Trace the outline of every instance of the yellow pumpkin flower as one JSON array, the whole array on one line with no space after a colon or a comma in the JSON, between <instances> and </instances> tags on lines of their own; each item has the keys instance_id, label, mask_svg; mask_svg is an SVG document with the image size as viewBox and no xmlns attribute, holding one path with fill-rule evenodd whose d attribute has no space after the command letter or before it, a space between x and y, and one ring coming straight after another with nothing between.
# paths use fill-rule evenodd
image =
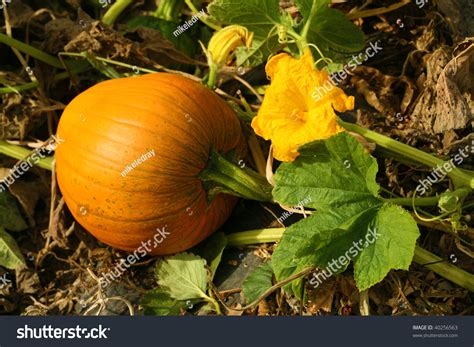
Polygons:
<instances>
[{"instance_id":1,"label":"yellow pumpkin flower","mask_svg":"<svg viewBox=\"0 0 474 347\"><path fill-rule=\"evenodd\" d=\"M252 121L252 126L257 134L267 140L271 140L273 147L273 156L278 160L287 162L292 161L299 155L297 148L302 145L318 139L325 139L345 129L337 125L334 109L339 112L354 109L354 96L348 96L339 88L333 85L330 81L328 73L315 69L313 59L309 48L299 60L285 53L278 54L269 60L266 66L266 72L271 81L258 114ZM324 88L324 93L314 94L318 87Z\"/></svg>"}]
</instances>

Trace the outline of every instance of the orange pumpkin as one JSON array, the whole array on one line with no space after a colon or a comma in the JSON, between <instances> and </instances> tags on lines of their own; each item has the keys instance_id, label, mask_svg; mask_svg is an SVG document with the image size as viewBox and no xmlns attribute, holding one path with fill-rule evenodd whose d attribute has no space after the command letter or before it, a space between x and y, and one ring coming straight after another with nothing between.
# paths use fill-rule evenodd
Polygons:
<instances>
[{"instance_id":1,"label":"orange pumpkin","mask_svg":"<svg viewBox=\"0 0 474 347\"><path fill-rule=\"evenodd\" d=\"M99 240L113 247L131 252L141 247L154 255L166 255L186 250L200 242L221 226L231 212L238 198L220 193L209 204L206 191L198 175L205 168L212 149L224 154L234 149L240 158L246 153L246 147L240 123L232 109L214 93L198 83L187 78L167 73L157 73L138 77L109 80L96 85L77 96L65 109L59 123L57 134L64 142L58 146L56 153L57 179L66 203L76 220Z\"/></svg>"}]
</instances>

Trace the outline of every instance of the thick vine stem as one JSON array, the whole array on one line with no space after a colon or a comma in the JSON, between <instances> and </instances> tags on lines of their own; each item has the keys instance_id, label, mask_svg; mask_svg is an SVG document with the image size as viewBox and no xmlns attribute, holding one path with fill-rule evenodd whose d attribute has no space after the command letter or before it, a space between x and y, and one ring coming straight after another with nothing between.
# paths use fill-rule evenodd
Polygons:
<instances>
[{"instance_id":1,"label":"thick vine stem","mask_svg":"<svg viewBox=\"0 0 474 347\"><path fill-rule=\"evenodd\" d=\"M272 201L271 187L263 176L245 167L240 167L232 163L217 152L213 150L206 168L200 173L200 178L205 181L212 181L226 189L226 191L240 197L260 201Z\"/></svg>"},{"instance_id":2,"label":"thick vine stem","mask_svg":"<svg viewBox=\"0 0 474 347\"><path fill-rule=\"evenodd\" d=\"M373 142L378 146L387 150L403 156L413 161L427 166L431 168L442 166L448 162L442 160L422 151L392 139L386 136L348 122L338 119L338 123L347 130L354 132L363 136L369 141ZM462 188L464 187L474 189L474 175L468 173L457 168L453 168L447 174L452 180L456 188Z\"/></svg>"},{"instance_id":3,"label":"thick vine stem","mask_svg":"<svg viewBox=\"0 0 474 347\"><path fill-rule=\"evenodd\" d=\"M318 7L318 3L317 1L313 1L309 17L306 22L300 34L301 36L304 40L306 43L307 35L311 26L312 21L317 11Z\"/></svg>"},{"instance_id":4,"label":"thick vine stem","mask_svg":"<svg viewBox=\"0 0 474 347\"><path fill-rule=\"evenodd\" d=\"M442 277L447 279L456 284L474 293L474 275L471 274L451 264L445 260L416 245L413 261L423 266L425 266ZM229 247L236 247L269 242L277 242L282 238L285 228L270 228L268 229L260 229L236 233L230 234L227 237Z\"/></svg>"},{"instance_id":5,"label":"thick vine stem","mask_svg":"<svg viewBox=\"0 0 474 347\"><path fill-rule=\"evenodd\" d=\"M268 228L264 229L258 229L242 232L234 233L227 235L227 245L230 247L236 247L250 245L254 244L267 243L278 242L284 234L285 228Z\"/></svg>"},{"instance_id":6,"label":"thick vine stem","mask_svg":"<svg viewBox=\"0 0 474 347\"><path fill-rule=\"evenodd\" d=\"M104 15L102 19L102 23L109 25L113 25L118 17L129 5L133 3L133 0L118 0L114 3L113 3Z\"/></svg>"},{"instance_id":7,"label":"thick vine stem","mask_svg":"<svg viewBox=\"0 0 474 347\"><path fill-rule=\"evenodd\" d=\"M454 265L422 248L417 246L415 250L413 261L428 268L434 272L456 284L462 287L467 289L472 292L474 292L474 276L460 269Z\"/></svg>"},{"instance_id":8,"label":"thick vine stem","mask_svg":"<svg viewBox=\"0 0 474 347\"><path fill-rule=\"evenodd\" d=\"M4 141L0 141L0 153L1 153L16 159L23 160L25 159L34 153L34 151L30 151L22 147L10 144ZM53 157L48 157L46 158L40 159L34 164L44 169L52 171L52 167Z\"/></svg>"},{"instance_id":9,"label":"thick vine stem","mask_svg":"<svg viewBox=\"0 0 474 347\"><path fill-rule=\"evenodd\" d=\"M430 197L419 197L413 198L409 197L407 198L390 198L384 199L385 202L395 204L402 206L412 206L413 204L417 206L436 206L441 198L441 195ZM470 190L466 188L462 188L451 192L461 200L469 195Z\"/></svg>"},{"instance_id":10,"label":"thick vine stem","mask_svg":"<svg viewBox=\"0 0 474 347\"><path fill-rule=\"evenodd\" d=\"M209 66L209 75L207 83L207 87L212 90L215 88L216 78L217 78L218 68L217 64L213 63L210 63Z\"/></svg>"},{"instance_id":11,"label":"thick vine stem","mask_svg":"<svg viewBox=\"0 0 474 347\"><path fill-rule=\"evenodd\" d=\"M287 30L288 35L292 37L295 41L299 50L301 56L303 56L304 53L306 48L308 47L308 44L306 38L300 35L295 31L291 28L288 28L288 32Z\"/></svg>"},{"instance_id":12,"label":"thick vine stem","mask_svg":"<svg viewBox=\"0 0 474 347\"><path fill-rule=\"evenodd\" d=\"M169 21L174 22L178 21L179 16L182 8L184 4L181 0L160 0L157 10L152 14L156 17Z\"/></svg>"}]
</instances>

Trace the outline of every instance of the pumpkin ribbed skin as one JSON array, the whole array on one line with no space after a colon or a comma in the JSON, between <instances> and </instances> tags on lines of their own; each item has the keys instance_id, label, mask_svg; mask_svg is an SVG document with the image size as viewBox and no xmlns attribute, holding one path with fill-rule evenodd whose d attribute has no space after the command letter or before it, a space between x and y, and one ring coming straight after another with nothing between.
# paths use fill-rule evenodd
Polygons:
<instances>
[{"instance_id":1,"label":"pumpkin ribbed skin","mask_svg":"<svg viewBox=\"0 0 474 347\"><path fill-rule=\"evenodd\" d=\"M57 179L66 203L76 220L99 240L113 247L128 251L155 246L149 253L155 255L164 255L183 251L197 244L217 229L229 216L237 200L234 196L218 194L209 205L207 194L198 175L206 167L212 147L223 154L235 149L239 156L243 156L246 150L240 122L230 107L215 94L196 82L181 76L164 73L157 73L138 77L117 79L99 83L77 96L65 109L60 119L57 134L63 141L56 150ZM154 149L155 155L137 166L124 177L121 174L125 168L146 153ZM166 236L161 243L153 242L146 247L142 243L153 239L158 229L166 231Z\"/></svg>"}]
</instances>

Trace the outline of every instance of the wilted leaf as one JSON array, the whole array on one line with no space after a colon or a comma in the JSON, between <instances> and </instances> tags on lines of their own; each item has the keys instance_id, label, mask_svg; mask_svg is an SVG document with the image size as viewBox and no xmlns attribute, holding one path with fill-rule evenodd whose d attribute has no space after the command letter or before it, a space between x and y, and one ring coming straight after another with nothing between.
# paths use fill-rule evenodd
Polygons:
<instances>
[{"instance_id":1,"label":"wilted leaf","mask_svg":"<svg viewBox=\"0 0 474 347\"><path fill-rule=\"evenodd\" d=\"M0 192L0 227L3 227L8 230L16 231L20 231L25 229L28 227L21 214L18 208L15 200L8 191Z\"/></svg>"}]
</instances>

